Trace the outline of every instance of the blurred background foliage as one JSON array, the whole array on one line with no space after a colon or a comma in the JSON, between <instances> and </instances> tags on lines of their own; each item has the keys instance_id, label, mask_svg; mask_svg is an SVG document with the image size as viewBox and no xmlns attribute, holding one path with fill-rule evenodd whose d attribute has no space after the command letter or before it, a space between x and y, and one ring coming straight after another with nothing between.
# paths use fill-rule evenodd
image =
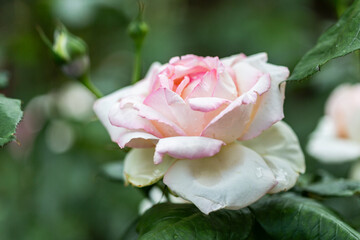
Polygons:
<instances>
[{"instance_id":1,"label":"blurred background foliage","mask_svg":"<svg viewBox=\"0 0 360 240\"><path fill-rule=\"evenodd\" d=\"M18 143L12 143L0 150L0 239L118 239L138 214L138 205L143 197L138 190L102 178L100 172L102 164L122 160L125 153L112 143L106 132L91 111L92 97L80 86L66 79L54 63L51 55L35 30L40 25L48 36L52 36L57 21L63 22L70 31L84 39L88 44L91 58L93 82L105 93L109 93L130 83L133 63L133 44L127 33L128 23L137 16L137 2L132 0L0 0L0 70L2 78L9 77L9 85L0 91L10 97L21 99L26 110L24 120L18 130ZM191 53L199 55L224 57L242 52L248 55L264 51L269 54L269 62L287 66L291 70L308 49L314 46L319 35L335 21L350 1L328 0L257 0L247 1L225 0L145 0L145 19L150 28L143 50L143 75L153 61L167 62L171 57ZM335 86L343 82L359 82L360 64L358 55L351 54L328 63L320 72L310 79L288 83L285 104L285 120L294 128L304 149L309 136L322 115L326 98ZM348 200L333 200L328 203L347 216L351 224L359 229L360 225L354 209L360 210L358 197ZM351 164L324 166L307 155L307 172L313 172L323 168L340 177L347 177Z\"/></svg>"}]
</instances>

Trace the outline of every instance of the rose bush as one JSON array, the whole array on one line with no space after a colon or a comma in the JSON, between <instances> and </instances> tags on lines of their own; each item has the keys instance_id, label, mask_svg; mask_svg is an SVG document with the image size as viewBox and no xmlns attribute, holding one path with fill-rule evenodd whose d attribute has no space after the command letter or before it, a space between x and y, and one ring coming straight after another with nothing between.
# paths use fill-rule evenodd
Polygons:
<instances>
[{"instance_id":1,"label":"rose bush","mask_svg":"<svg viewBox=\"0 0 360 240\"><path fill-rule=\"evenodd\" d=\"M335 89L327 101L325 109L325 116L320 121L316 129L310 138L307 148L309 153L318 159L324 162L340 162L354 160L358 159L360 156L360 84L351 85L349 84L344 84Z\"/></svg>"},{"instance_id":2,"label":"rose bush","mask_svg":"<svg viewBox=\"0 0 360 240\"><path fill-rule=\"evenodd\" d=\"M126 146L133 148L125 158L124 175L130 184L140 187L150 185L163 178L163 182L177 195L192 202L205 214L222 208L237 209L247 206L260 198L267 193L274 193L289 189L294 185L299 174L304 172L304 158L296 136L289 126L282 122L285 81L289 74L288 68L267 64L267 54L261 53L249 57L241 54L222 59L215 57L200 57L193 55L172 58L167 64L154 63L144 79L132 86L124 88L98 100L94 106L94 110L114 141L122 148Z\"/></svg>"}]
</instances>

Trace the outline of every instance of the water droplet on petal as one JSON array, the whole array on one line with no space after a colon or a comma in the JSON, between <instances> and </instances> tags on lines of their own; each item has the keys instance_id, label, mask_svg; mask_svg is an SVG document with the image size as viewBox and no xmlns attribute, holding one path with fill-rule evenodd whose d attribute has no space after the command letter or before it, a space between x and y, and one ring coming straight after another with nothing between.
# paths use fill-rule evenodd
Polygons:
<instances>
[{"instance_id":1,"label":"water droplet on petal","mask_svg":"<svg viewBox=\"0 0 360 240\"><path fill-rule=\"evenodd\" d=\"M288 180L288 173L282 169L280 169L274 172L276 176L276 180L279 182L287 182Z\"/></svg>"},{"instance_id":2,"label":"water droplet on petal","mask_svg":"<svg viewBox=\"0 0 360 240\"><path fill-rule=\"evenodd\" d=\"M160 169L156 169L153 171L153 175L156 176L160 176L161 174L161 170Z\"/></svg>"},{"instance_id":3,"label":"water droplet on petal","mask_svg":"<svg viewBox=\"0 0 360 240\"><path fill-rule=\"evenodd\" d=\"M261 178L263 175L262 169L263 171L263 169L259 167L256 169L256 173L255 173L258 178Z\"/></svg>"}]
</instances>

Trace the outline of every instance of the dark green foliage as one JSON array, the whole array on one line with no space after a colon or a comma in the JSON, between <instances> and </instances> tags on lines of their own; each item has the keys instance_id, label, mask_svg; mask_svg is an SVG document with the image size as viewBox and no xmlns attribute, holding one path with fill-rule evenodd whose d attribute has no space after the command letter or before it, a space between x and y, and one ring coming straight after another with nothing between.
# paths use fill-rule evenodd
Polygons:
<instances>
[{"instance_id":1,"label":"dark green foliage","mask_svg":"<svg viewBox=\"0 0 360 240\"><path fill-rule=\"evenodd\" d=\"M321 35L315 47L314 47L304 55L300 61L296 66L292 74L288 80L300 80L310 76L319 71L321 66L330 60L335 58L340 57L360 49L360 1L356 0L353 4L341 17L338 22Z\"/></svg>"},{"instance_id":2,"label":"dark green foliage","mask_svg":"<svg viewBox=\"0 0 360 240\"><path fill-rule=\"evenodd\" d=\"M7 143L15 139L14 133L15 135L16 128L22 117L23 113L21 110L21 100L6 98L5 96L1 95L0 96L0 147L4 146Z\"/></svg>"},{"instance_id":3,"label":"dark green foliage","mask_svg":"<svg viewBox=\"0 0 360 240\"><path fill-rule=\"evenodd\" d=\"M159 240L164 239L259 239L297 239L301 240L326 239L360 239L360 234L342 221L324 206L314 200L301 197L290 193L267 196L256 203L247 208L236 210L221 210L206 215L199 211L194 205L188 204L168 204L170 203L156 205L145 213L140 219L138 223L137 230L140 239L155 239Z\"/></svg>"}]
</instances>

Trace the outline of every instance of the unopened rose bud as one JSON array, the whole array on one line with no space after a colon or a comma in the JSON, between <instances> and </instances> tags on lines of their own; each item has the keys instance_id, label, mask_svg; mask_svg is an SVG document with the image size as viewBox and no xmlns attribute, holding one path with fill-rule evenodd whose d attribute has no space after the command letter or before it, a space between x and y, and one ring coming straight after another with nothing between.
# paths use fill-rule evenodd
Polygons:
<instances>
[{"instance_id":1,"label":"unopened rose bud","mask_svg":"<svg viewBox=\"0 0 360 240\"><path fill-rule=\"evenodd\" d=\"M130 36L134 41L136 45L141 45L145 38L148 32L148 26L143 19L143 14L144 6L141 4L139 4L139 14L135 20L131 22L128 28L128 31Z\"/></svg>"},{"instance_id":2,"label":"unopened rose bud","mask_svg":"<svg viewBox=\"0 0 360 240\"><path fill-rule=\"evenodd\" d=\"M70 33L63 25L59 25L55 32L53 45L39 26L37 29L41 38L44 42L51 50L55 58L55 61L60 65L63 72L68 76L77 80L83 84L87 88L98 98L102 97L102 93L95 87L91 81L89 74L90 66L90 60L88 54L88 49L86 43L80 38Z\"/></svg>"},{"instance_id":3,"label":"unopened rose bud","mask_svg":"<svg viewBox=\"0 0 360 240\"><path fill-rule=\"evenodd\" d=\"M55 32L54 41L52 48L53 53L55 57L56 62L63 66L62 67L63 72L70 77L77 78L81 77L88 72L90 64L87 47L86 43L80 38L70 33L64 26L60 26Z\"/></svg>"},{"instance_id":4,"label":"unopened rose bud","mask_svg":"<svg viewBox=\"0 0 360 240\"><path fill-rule=\"evenodd\" d=\"M131 22L128 29L130 37L134 40L136 44L141 44L146 36L148 32L148 28L147 24L143 21L139 19L134 20L136 21Z\"/></svg>"}]
</instances>

